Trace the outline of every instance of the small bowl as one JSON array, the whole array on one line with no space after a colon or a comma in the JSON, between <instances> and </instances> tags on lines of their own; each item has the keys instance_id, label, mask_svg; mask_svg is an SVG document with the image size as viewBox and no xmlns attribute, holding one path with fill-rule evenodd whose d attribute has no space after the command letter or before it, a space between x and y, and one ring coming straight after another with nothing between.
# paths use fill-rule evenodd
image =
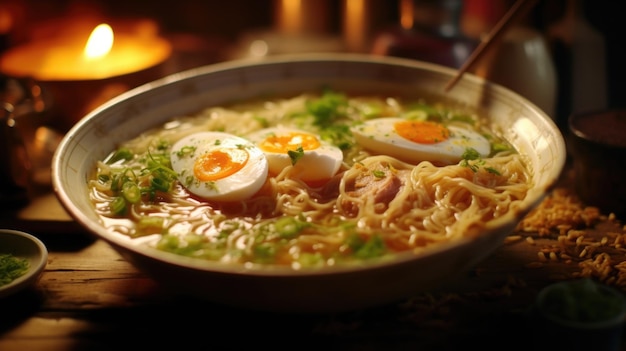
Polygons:
<instances>
[{"instance_id":1,"label":"small bowl","mask_svg":"<svg viewBox=\"0 0 626 351\"><path fill-rule=\"evenodd\" d=\"M10 254L18 258L23 258L28 261L29 267L26 273L7 284L0 286L0 298L14 294L33 284L38 280L47 264L48 252L46 247L42 241L30 234L16 230L4 229L0 229L0 254Z\"/></svg>"},{"instance_id":2,"label":"small bowl","mask_svg":"<svg viewBox=\"0 0 626 351\"><path fill-rule=\"evenodd\" d=\"M560 349L585 349L603 351L619 350L626 316L626 299L623 293L612 287L596 282L590 278L581 278L551 284L542 289L537 296L535 305L537 334L537 339L542 345L547 346L551 345Z\"/></svg>"},{"instance_id":3,"label":"small bowl","mask_svg":"<svg viewBox=\"0 0 626 351\"><path fill-rule=\"evenodd\" d=\"M613 213L619 217L626 217L626 186L623 181L626 177L626 170L624 166L626 162L626 109L609 109L573 114L569 117L568 124L570 134L568 142L569 152L572 159L574 170L574 183L577 194L588 205L595 206L607 213Z\"/></svg>"}]
</instances>

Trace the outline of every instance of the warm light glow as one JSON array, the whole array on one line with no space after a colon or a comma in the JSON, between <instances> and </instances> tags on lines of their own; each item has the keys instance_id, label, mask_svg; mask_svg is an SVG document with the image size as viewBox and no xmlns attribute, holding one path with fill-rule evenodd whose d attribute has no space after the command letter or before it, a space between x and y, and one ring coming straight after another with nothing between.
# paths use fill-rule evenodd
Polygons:
<instances>
[{"instance_id":1,"label":"warm light glow","mask_svg":"<svg viewBox=\"0 0 626 351\"><path fill-rule=\"evenodd\" d=\"M249 52L250 56L255 57L263 57L268 55L269 51L269 46L267 42L263 40L256 40L251 43L251 44L249 48Z\"/></svg>"},{"instance_id":2,"label":"warm light glow","mask_svg":"<svg viewBox=\"0 0 626 351\"><path fill-rule=\"evenodd\" d=\"M302 0L278 0L279 16L279 26L281 30L287 33L297 33L300 29L302 25L298 22L303 18L302 13Z\"/></svg>"},{"instance_id":3,"label":"warm light glow","mask_svg":"<svg viewBox=\"0 0 626 351\"><path fill-rule=\"evenodd\" d=\"M12 30L13 24L13 19L11 14L7 8L2 8L4 7L0 6L0 34L4 34L8 33L11 28Z\"/></svg>"},{"instance_id":4,"label":"warm light glow","mask_svg":"<svg viewBox=\"0 0 626 351\"><path fill-rule=\"evenodd\" d=\"M332 10L330 6L331 1L325 0L274 0L275 29L281 34L294 35L326 34L332 18L328 16Z\"/></svg>"},{"instance_id":5,"label":"warm light glow","mask_svg":"<svg viewBox=\"0 0 626 351\"><path fill-rule=\"evenodd\" d=\"M10 49L0 57L0 72L13 76L28 77L41 81L61 81L102 79L130 74L151 68L164 61L170 56L172 48L169 42L163 38L159 37L153 26L145 25L141 21L142 29L140 33L116 28L115 37L111 28L107 23L95 26L96 22L71 33L75 35L66 35L31 41L19 46Z\"/></svg>"},{"instance_id":6,"label":"warm light glow","mask_svg":"<svg viewBox=\"0 0 626 351\"><path fill-rule=\"evenodd\" d=\"M96 59L104 56L109 53L113 45L114 39L113 31L111 27L107 24L100 24L93 30L86 44L84 51L84 56L88 59Z\"/></svg>"},{"instance_id":7,"label":"warm light glow","mask_svg":"<svg viewBox=\"0 0 626 351\"><path fill-rule=\"evenodd\" d=\"M401 0L400 5L400 22L403 29L409 29L413 27L414 23L414 6L412 0Z\"/></svg>"},{"instance_id":8,"label":"warm light glow","mask_svg":"<svg viewBox=\"0 0 626 351\"><path fill-rule=\"evenodd\" d=\"M357 52L363 51L366 44L367 28L367 20L366 5L364 0L344 0L344 10L345 14L344 23L344 36L350 51Z\"/></svg>"}]
</instances>

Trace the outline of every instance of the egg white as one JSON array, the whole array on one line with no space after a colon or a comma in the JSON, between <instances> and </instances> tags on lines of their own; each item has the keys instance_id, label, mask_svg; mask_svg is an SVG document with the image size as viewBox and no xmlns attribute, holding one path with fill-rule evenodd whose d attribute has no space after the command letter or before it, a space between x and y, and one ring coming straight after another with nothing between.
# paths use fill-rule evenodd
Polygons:
<instances>
[{"instance_id":1,"label":"egg white","mask_svg":"<svg viewBox=\"0 0 626 351\"><path fill-rule=\"evenodd\" d=\"M338 171L341 166L343 159L343 152L337 147L321 139L317 135L294 128L280 127L273 127L260 130L245 136L264 152L269 164L269 172L275 174L279 173L287 167L293 166L293 176L307 182L313 182L327 180L334 176ZM265 149L260 146L268 137L275 136L288 135L291 133L305 133L313 136L319 141L319 147L312 149L304 149L302 157L292 166L292 159L287 152L275 152Z\"/></svg>"},{"instance_id":2,"label":"egg white","mask_svg":"<svg viewBox=\"0 0 626 351\"><path fill-rule=\"evenodd\" d=\"M202 198L218 201L236 201L248 198L255 194L265 183L268 172L268 163L263 152L247 140L227 133L219 132L200 132L184 137L173 145L170 155L170 159L173 170L177 172L179 181L190 192ZM219 179L208 181L201 180L194 172L194 165L203 155L216 150L246 150L248 158L243 167L234 173Z\"/></svg>"},{"instance_id":3,"label":"egg white","mask_svg":"<svg viewBox=\"0 0 626 351\"><path fill-rule=\"evenodd\" d=\"M394 157L404 161L416 164L422 161L427 161L445 164L453 164L460 161L464 152L469 148L473 148L483 157L488 156L491 150L491 146L488 140L479 133L453 125L449 126L450 135L448 139L440 142L429 144L416 143L401 136L394 130L394 123L404 120L397 117L387 117L368 120L356 126L351 129L357 143L369 150Z\"/></svg>"}]
</instances>

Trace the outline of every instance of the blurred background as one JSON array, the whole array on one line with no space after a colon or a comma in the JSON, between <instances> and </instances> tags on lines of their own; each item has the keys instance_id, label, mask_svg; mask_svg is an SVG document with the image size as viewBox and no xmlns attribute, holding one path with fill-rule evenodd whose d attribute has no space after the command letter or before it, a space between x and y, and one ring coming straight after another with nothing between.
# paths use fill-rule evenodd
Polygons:
<instances>
[{"instance_id":1,"label":"blurred background","mask_svg":"<svg viewBox=\"0 0 626 351\"><path fill-rule=\"evenodd\" d=\"M48 77L38 68L53 45L58 49L63 41L56 39L77 37L82 48L87 34L99 23L110 23L116 35L154 36L164 40L171 48L159 62L108 77L86 75L77 79L85 86L95 83L102 90L91 94L82 109L62 113L82 115L109 98L137 85L168 74L195 67L229 60L297 52L356 52L412 58L459 68L480 41L513 4L514 0L239 0L217 1L185 0L172 1L72 0L38 1L34 0L1 0L0 5L0 56L5 58L0 68L6 86L6 77L29 76L54 92L51 99L58 104L68 104L60 94L79 94L75 87L54 88L58 81L75 81L76 77L62 76L67 59L52 64L60 76ZM534 0L527 14L517 25L533 31L532 36L510 37L511 49L485 60L471 71L516 90L539 105L561 126L571 112L623 105L626 98L621 86L624 79L624 43L618 23L622 20L618 2L605 0ZM51 41L45 50L33 44ZM72 117L62 128L66 127L80 117ZM150 49L134 57L137 62ZM542 47L537 47L537 34L540 38Z\"/></svg>"},{"instance_id":2,"label":"blurred background","mask_svg":"<svg viewBox=\"0 0 626 351\"><path fill-rule=\"evenodd\" d=\"M93 109L133 88L171 74L201 66L240 59L257 59L280 54L329 52L354 53L409 58L459 69L508 11L522 4L524 11L469 72L514 90L544 110L566 135L568 116L578 113L626 106L625 72L626 52L621 28L622 14L619 1L599 0L382 0L179 0L175 1L119 0L0 0L0 163L7 166L0 173L0 197L9 207L28 202L30 187L45 194L50 188L50 161L64 133Z\"/></svg>"}]
</instances>

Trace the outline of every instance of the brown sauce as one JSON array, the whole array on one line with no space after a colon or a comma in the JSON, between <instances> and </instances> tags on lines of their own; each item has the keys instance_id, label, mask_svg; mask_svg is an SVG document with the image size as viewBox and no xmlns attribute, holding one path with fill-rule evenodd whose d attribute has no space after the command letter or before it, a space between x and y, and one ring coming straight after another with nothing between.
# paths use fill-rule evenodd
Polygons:
<instances>
[{"instance_id":1,"label":"brown sauce","mask_svg":"<svg viewBox=\"0 0 626 351\"><path fill-rule=\"evenodd\" d=\"M570 119L570 129L580 137L593 141L608 145L619 147L626 147L626 110L607 110L609 111L595 112L572 116Z\"/></svg>"}]
</instances>

